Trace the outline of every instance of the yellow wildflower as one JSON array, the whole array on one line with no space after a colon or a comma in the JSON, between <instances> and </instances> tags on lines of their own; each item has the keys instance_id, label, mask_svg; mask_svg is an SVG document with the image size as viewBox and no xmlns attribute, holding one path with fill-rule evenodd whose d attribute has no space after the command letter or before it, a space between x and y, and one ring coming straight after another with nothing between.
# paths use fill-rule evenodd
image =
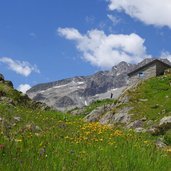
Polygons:
<instances>
[{"instance_id":1,"label":"yellow wildflower","mask_svg":"<svg viewBox=\"0 0 171 171\"><path fill-rule=\"evenodd\" d=\"M22 139L15 139L15 142L22 142Z\"/></svg>"}]
</instances>

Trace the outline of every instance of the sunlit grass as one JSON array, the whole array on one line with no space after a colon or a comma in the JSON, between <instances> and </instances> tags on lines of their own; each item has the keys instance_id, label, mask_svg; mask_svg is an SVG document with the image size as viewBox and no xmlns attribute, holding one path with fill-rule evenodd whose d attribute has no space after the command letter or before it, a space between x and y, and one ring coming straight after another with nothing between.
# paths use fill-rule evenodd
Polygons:
<instances>
[{"instance_id":1,"label":"sunlit grass","mask_svg":"<svg viewBox=\"0 0 171 171\"><path fill-rule=\"evenodd\" d=\"M106 171L111 170L157 170L168 171L171 167L171 159L169 155L169 149L166 149L167 151L160 150L155 147L153 140L148 135L144 134L137 135L132 130L126 131L107 126L100 125L99 123L84 123L81 118L63 114L61 113L51 111L47 112L42 112L34 110L3 105L1 103L0 108L0 117L7 122L1 122L0 137L0 170L80 170L102 170ZM20 121L14 121L14 117L21 117Z\"/></svg>"}]
</instances>

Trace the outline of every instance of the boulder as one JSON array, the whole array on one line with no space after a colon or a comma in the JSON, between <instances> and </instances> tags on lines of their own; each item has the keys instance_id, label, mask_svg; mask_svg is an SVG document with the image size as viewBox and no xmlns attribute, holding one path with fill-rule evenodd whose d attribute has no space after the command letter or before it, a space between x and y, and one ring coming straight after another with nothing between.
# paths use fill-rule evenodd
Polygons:
<instances>
[{"instance_id":1,"label":"boulder","mask_svg":"<svg viewBox=\"0 0 171 171\"><path fill-rule=\"evenodd\" d=\"M147 130L141 127L137 128L136 127L134 131L138 133L145 133L146 131Z\"/></svg>"},{"instance_id":2,"label":"boulder","mask_svg":"<svg viewBox=\"0 0 171 171\"><path fill-rule=\"evenodd\" d=\"M146 131L149 133L151 133L149 134L156 136L154 135L159 135L161 132L159 128L157 127L153 127L151 128L150 128Z\"/></svg>"},{"instance_id":3,"label":"boulder","mask_svg":"<svg viewBox=\"0 0 171 171\"><path fill-rule=\"evenodd\" d=\"M94 110L83 119L87 122L95 122L99 121L102 116L105 112L105 110L104 106L100 106L102 107L99 107Z\"/></svg>"},{"instance_id":4,"label":"boulder","mask_svg":"<svg viewBox=\"0 0 171 171\"><path fill-rule=\"evenodd\" d=\"M130 120L130 115L127 114L129 113L118 113L114 115L113 120L112 118L113 123L125 123L125 124L129 122Z\"/></svg>"},{"instance_id":5,"label":"boulder","mask_svg":"<svg viewBox=\"0 0 171 171\"><path fill-rule=\"evenodd\" d=\"M128 124L130 122L131 116L129 113L128 115L129 111L133 108L131 107L124 107L118 111L116 112L118 113L115 113L112 119L112 122L115 123L121 123Z\"/></svg>"},{"instance_id":6,"label":"boulder","mask_svg":"<svg viewBox=\"0 0 171 171\"><path fill-rule=\"evenodd\" d=\"M171 116L166 116L168 117L165 117L160 120L159 127L162 131L168 131L166 130L171 129Z\"/></svg>"},{"instance_id":7,"label":"boulder","mask_svg":"<svg viewBox=\"0 0 171 171\"><path fill-rule=\"evenodd\" d=\"M143 126L143 121L139 120L135 120L137 121L132 122L128 125L127 126L128 129L133 128L138 128Z\"/></svg>"},{"instance_id":8,"label":"boulder","mask_svg":"<svg viewBox=\"0 0 171 171\"><path fill-rule=\"evenodd\" d=\"M109 124L111 120L113 120L114 115L112 111L107 112L99 121L101 124Z\"/></svg>"}]
</instances>

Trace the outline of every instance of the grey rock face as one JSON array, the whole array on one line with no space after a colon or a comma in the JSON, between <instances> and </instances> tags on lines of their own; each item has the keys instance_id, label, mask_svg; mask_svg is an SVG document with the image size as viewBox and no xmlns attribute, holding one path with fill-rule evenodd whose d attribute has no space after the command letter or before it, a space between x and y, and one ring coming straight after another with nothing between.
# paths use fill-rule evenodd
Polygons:
<instances>
[{"instance_id":1,"label":"grey rock face","mask_svg":"<svg viewBox=\"0 0 171 171\"><path fill-rule=\"evenodd\" d=\"M99 123L104 124L111 124L109 123L113 120L114 116L113 112L111 111L107 112L99 121Z\"/></svg>"},{"instance_id":2,"label":"grey rock face","mask_svg":"<svg viewBox=\"0 0 171 171\"><path fill-rule=\"evenodd\" d=\"M127 127L128 129L133 128L139 128L143 126L143 121L139 120L137 120L135 121L130 123Z\"/></svg>"},{"instance_id":3,"label":"grey rock face","mask_svg":"<svg viewBox=\"0 0 171 171\"><path fill-rule=\"evenodd\" d=\"M100 106L102 107L99 107L94 110L83 119L87 122L94 122L99 121L99 120L104 113L105 113L105 109L104 106Z\"/></svg>"},{"instance_id":4,"label":"grey rock face","mask_svg":"<svg viewBox=\"0 0 171 171\"><path fill-rule=\"evenodd\" d=\"M113 116L112 121L114 123L121 123L128 124L130 122L131 116L131 115L127 113L132 109L129 107L125 107L121 109L121 110L114 114L114 118Z\"/></svg>"},{"instance_id":5,"label":"grey rock face","mask_svg":"<svg viewBox=\"0 0 171 171\"><path fill-rule=\"evenodd\" d=\"M111 71L100 71L93 75L84 77L76 77L45 84L40 84L32 88L27 92L28 96L36 101L44 102L45 103L57 109L62 110L68 109L69 110L76 107L82 107L89 104L94 100L110 98L112 92L113 94L113 98L118 98L121 93L122 93L123 89L122 87L127 85L127 72L132 70L130 69L132 69L134 65L127 64L126 62L122 62L115 67L113 67Z\"/></svg>"},{"instance_id":6,"label":"grey rock face","mask_svg":"<svg viewBox=\"0 0 171 171\"><path fill-rule=\"evenodd\" d=\"M118 113L114 115L113 119L113 123L128 123L130 120L130 116L126 113Z\"/></svg>"},{"instance_id":7,"label":"grey rock face","mask_svg":"<svg viewBox=\"0 0 171 171\"><path fill-rule=\"evenodd\" d=\"M121 62L117 65L113 67L110 71L100 71L93 75L87 76L83 76L71 78L66 79L48 83L42 84L37 85L31 88L27 93L30 98L47 104L47 105L59 110L68 110L72 109L76 107L82 107L90 104L94 100L110 98L111 93L113 93L113 99L117 99L125 88L122 87L127 86L127 74L133 70L153 60L152 58L144 60L140 63L136 65L134 64L129 64L125 62ZM170 62L165 60L164 62L168 63Z\"/></svg>"}]
</instances>

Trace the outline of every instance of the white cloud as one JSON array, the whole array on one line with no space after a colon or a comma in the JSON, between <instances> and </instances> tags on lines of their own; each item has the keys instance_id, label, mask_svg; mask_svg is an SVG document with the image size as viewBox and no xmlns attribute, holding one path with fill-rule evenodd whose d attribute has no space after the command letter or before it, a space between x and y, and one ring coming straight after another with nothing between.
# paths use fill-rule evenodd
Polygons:
<instances>
[{"instance_id":1,"label":"white cloud","mask_svg":"<svg viewBox=\"0 0 171 171\"><path fill-rule=\"evenodd\" d=\"M6 64L10 70L14 71L18 74L22 75L26 77L30 75L33 72L40 73L40 72L36 65L31 65L29 62L23 61L14 60L8 57L1 57L0 60L0 62Z\"/></svg>"},{"instance_id":2,"label":"white cloud","mask_svg":"<svg viewBox=\"0 0 171 171\"><path fill-rule=\"evenodd\" d=\"M161 54L160 58L167 59L171 62L171 53L166 51L163 51Z\"/></svg>"},{"instance_id":3,"label":"white cloud","mask_svg":"<svg viewBox=\"0 0 171 171\"><path fill-rule=\"evenodd\" d=\"M131 63L135 63L140 61L144 59L146 55L146 49L144 45L145 40L138 35L134 33L133 33L129 35L117 34L113 34L107 35L102 31L96 29L94 30L89 31L84 35L83 35L77 30L73 28L59 28L58 31L59 34L69 40L75 41L76 43L76 47L82 54L82 58L87 61L91 63L93 65L103 68L109 68L117 64L122 61L125 61Z\"/></svg>"},{"instance_id":4,"label":"white cloud","mask_svg":"<svg viewBox=\"0 0 171 171\"><path fill-rule=\"evenodd\" d=\"M64 36L65 34L66 39L71 40L79 40L83 38L83 37L79 32L79 31L73 28L58 28L58 33L62 36Z\"/></svg>"},{"instance_id":5,"label":"white cloud","mask_svg":"<svg viewBox=\"0 0 171 171\"><path fill-rule=\"evenodd\" d=\"M28 90L32 87L28 84L23 84L19 85L20 86L16 89L19 91L20 91L25 94L27 91Z\"/></svg>"},{"instance_id":6,"label":"white cloud","mask_svg":"<svg viewBox=\"0 0 171 171\"><path fill-rule=\"evenodd\" d=\"M171 1L169 0L106 0L110 2L109 7L110 10L124 11L125 13L134 18L136 18L145 23L146 24L148 24L158 26L167 26L171 28Z\"/></svg>"},{"instance_id":7,"label":"white cloud","mask_svg":"<svg viewBox=\"0 0 171 171\"><path fill-rule=\"evenodd\" d=\"M109 14L107 16L111 21L113 24L113 25L117 25L120 21L120 19L113 15Z\"/></svg>"}]
</instances>

